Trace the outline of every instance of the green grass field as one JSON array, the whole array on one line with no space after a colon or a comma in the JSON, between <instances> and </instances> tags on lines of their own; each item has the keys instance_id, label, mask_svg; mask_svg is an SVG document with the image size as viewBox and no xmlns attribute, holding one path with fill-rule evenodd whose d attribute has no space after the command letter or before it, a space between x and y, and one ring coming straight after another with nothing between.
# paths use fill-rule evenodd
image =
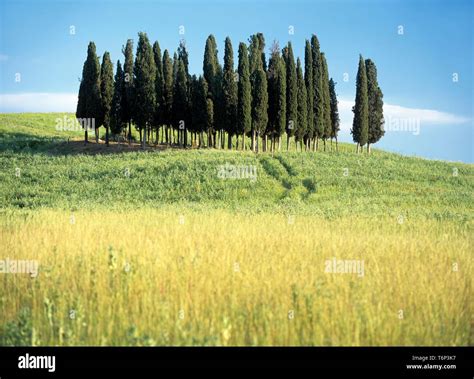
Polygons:
<instances>
[{"instance_id":1,"label":"green grass field","mask_svg":"<svg viewBox=\"0 0 474 379\"><path fill-rule=\"evenodd\" d=\"M145 151L114 143L109 147L93 143L83 147L81 131L56 131L56 120L64 114L0 114L0 260L38 260L39 276L0 273L0 345L472 345L474 341L472 297L474 165L406 157L374 149L372 155L356 155L352 145L340 144L338 152L283 152L273 155L236 151L152 148ZM256 169L256 180L219 178L218 171L225 164ZM332 260L353 261L363 265L363 272L328 272L327 265Z\"/></svg>"}]
</instances>

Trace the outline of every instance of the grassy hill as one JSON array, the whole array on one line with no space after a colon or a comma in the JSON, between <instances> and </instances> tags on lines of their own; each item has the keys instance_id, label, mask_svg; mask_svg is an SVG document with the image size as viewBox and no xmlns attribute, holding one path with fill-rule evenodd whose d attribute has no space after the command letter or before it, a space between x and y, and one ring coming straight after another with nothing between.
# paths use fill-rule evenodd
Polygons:
<instances>
[{"instance_id":1,"label":"grassy hill","mask_svg":"<svg viewBox=\"0 0 474 379\"><path fill-rule=\"evenodd\" d=\"M285 152L272 155L238 151L166 149L160 146L141 152L137 146L93 144L83 147L81 131L57 131L55 125L62 114L0 115L0 244L9 259L38 259L40 266L39 278L4 276L0 293L0 344L91 344L258 345L273 344L296 345L466 345L474 342L471 325L474 165L406 157L374 149L372 155L355 155L353 145L340 144L339 152ZM328 273L324 266L332 259L363 261L366 273ZM220 178L219 170L225 165L256 169L256 180Z\"/></svg>"}]
</instances>

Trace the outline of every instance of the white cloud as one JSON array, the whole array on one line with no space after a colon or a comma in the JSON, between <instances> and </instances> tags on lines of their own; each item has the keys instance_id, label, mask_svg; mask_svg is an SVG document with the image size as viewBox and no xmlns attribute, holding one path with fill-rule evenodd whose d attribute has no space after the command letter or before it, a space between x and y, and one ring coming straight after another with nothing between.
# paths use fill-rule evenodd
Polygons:
<instances>
[{"instance_id":1,"label":"white cloud","mask_svg":"<svg viewBox=\"0 0 474 379\"><path fill-rule=\"evenodd\" d=\"M472 119L445 112L429 109L425 109L411 108L398 105L384 103L384 116L386 120L401 120L403 121L416 120L420 126L445 125L463 124L470 121ZM352 109L354 101L345 99L340 99L338 103L341 122L341 130L349 131L352 127L353 116Z\"/></svg>"},{"instance_id":2,"label":"white cloud","mask_svg":"<svg viewBox=\"0 0 474 379\"><path fill-rule=\"evenodd\" d=\"M20 94L0 94L0 112L75 112L77 103L77 93L22 93Z\"/></svg>"}]
</instances>

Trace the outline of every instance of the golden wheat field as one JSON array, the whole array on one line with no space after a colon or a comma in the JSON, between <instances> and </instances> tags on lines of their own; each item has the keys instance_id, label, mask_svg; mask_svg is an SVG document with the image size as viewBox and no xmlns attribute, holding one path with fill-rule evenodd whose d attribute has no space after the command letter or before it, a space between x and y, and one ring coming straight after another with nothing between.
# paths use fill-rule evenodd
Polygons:
<instances>
[{"instance_id":1,"label":"golden wheat field","mask_svg":"<svg viewBox=\"0 0 474 379\"><path fill-rule=\"evenodd\" d=\"M392 218L343 217L332 220L314 216L289 216L266 213L252 215L221 210L178 212L174 210L142 209L128 212L80 210L74 213L57 210L38 210L32 213L7 212L0 219L0 243L10 259L38 260L38 275L1 275L0 313L5 324L2 344L68 345L472 345L472 252L473 240L472 225L421 219L398 222ZM327 270L334 260L358 261L358 271Z\"/></svg>"}]
</instances>

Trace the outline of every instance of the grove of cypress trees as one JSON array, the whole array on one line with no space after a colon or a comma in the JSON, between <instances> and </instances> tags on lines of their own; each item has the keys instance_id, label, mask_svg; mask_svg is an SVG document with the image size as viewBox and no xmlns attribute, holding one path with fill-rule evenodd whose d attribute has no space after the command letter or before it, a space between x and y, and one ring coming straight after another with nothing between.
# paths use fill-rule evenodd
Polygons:
<instances>
[{"instance_id":1,"label":"grove of cypress trees","mask_svg":"<svg viewBox=\"0 0 474 379\"><path fill-rule=\"evenodd\" d=\"M125 87L124 86L124 74L120 60L118 60L114 83L114 90L112 102L111 113L111 131L113 135L121 135L124 125L122 111L122 105L124 94Z\"/></svg>"},{"instance_id":2,"label":"grove of cypress trees","mask_svg":"<svg viewBox=\"0 0 474 379\"><path fill-rule=\"evenodd\" d=\"M245 43L239 43L238 64L238 73L239 77L238 86L238 95L237 118L237 135L242 135L242 150L245 150L245 135L250 132L251 128L251 89L249 65L249 56L247 47Z\"/></svg>"},{"instance_id":3,"label":"grove of cypress trees","mask_svg":"<svg viewBox=\"0 0 474 379\"><path fill-rule=\"evenodd\" d=\"M311 140L315 137L314 120L314 87L313 68L312 51L310 41L306 39L305 46L305 82L307 98L307 124L306 133L304 137L305 147L307 150L310 146Z\"/></svg>"},{"instance_id":4,"label":"grove of cypress trees","mask_svg":"<svg viewBox=\"0 0 474 379\"><path fill-rule=\"evenodd\" d=\"M331 138L331 133L332 129L331 122L330 92L329 87L329 75L328 71L327 62L324 53L321 53L321 58L322 80L322 89L323 111L324 131L322 136L324 144L324 152L326 149L326 140Z\"/></svg>"},{"instance_id":5,"label":"grove of cypress trees","mask_svg":"<svg viewBox=\"0 0 474 379\"><path fill-rule=\"evenodd\" d=\"M338 102L335 87L336 84L331 77L329 83L330 97L331 119L331 149L332 147L332 139L334 138L336 142L336 152L338 149L338 144L337 139L338 133L340 129L340 121L338 109Z\"/></svg>"},{"instance_id":6,"label":"grove of cypress trees","mask_svg":"<svg viewBox=\"0 0 474 379\"><path fill-rule=\"evenodd\" d=\"M230 39L228 36L225 40L224 65L222 88L225 116L224 120L224 128L227 133L228 139L228 149L232 149L232 137L237 131L236 125L237 123L237 104L238 100L237 95L237 83L235 79L233 52L232 44Z\"/></svg>"},{"instance_id":7,"label":"grove of cypress trees","mask_svg":"<svg viewBox=\"0 0 474 379\"><path fill-rule=\"evenodd\" d=\"M131 142L132 135L131 132L131 126L133 114L134 105L134 101L133 64L134 66L133 57L133 40L128 39L126 45L122 48L122 52L125 58L124 63L124 69L125 95L122 108L123 112L123 118L124 122L128 123L128 135L129 145Z\"/></svg>"},{"instance_id":8,"label":"grove of cypress trees","mask_svg":"<svg viewBox=\"0 0 474 379\"><path fill-rule=\"evenodd\" d=\"M296 127L294 131L296 150L299 141L301 149L302 150L303 139L307 132L308 115L307 104L307 94L306 90L305 81L303 77L302 68L300 58L297 58L297 65L296 69L297 73L297 116Z\"/></svg>"},{"instance_id":9,"label":"grove of cypress trees","mask_svg":"<svg viewBox=\"0 0 474 379\"><path fill-rule=\"evenodd\" d=\"M384 122L383 111L383 94L378 84L376 67L373 61L368 58L365 62L367 77L368 108L368 128L367 151L370 154L370 145L379 141L384 134L384 130L383 126Z\"/></svg>"},{"instance_id":10,"label":"grove of cypress trees","mask_svg":"<svg viewBox=\"0 0 474 379\"><path fill-rule=\"evenodd\" d=\"M93 119L94 124L100 121L102 109L100 87L100 66L99 59L96 53L96 47L94 42L90 42L88 46L87 58L83 66L82 77L80 85L76 114L76 118L80 121L84 129L85 135L85 143L88 143L88 129L92 128L91 122ZM96 126L96 134L100 124Z\"/></svg>"},{"instance_id":11,"label":"grove of cypress trees","mask_svg":"<svg viewBox=\"0 0 474 379\"><path fill-rule=\"evenodd\" d=\"M163 97L162 118L163 122L166 126L165 131L165 140L166 144L171 143L169 126L172 124L173 120L172 112L173 96L173 64L169 55L168 50L165 50L163 54Z\"/></svg>"},{"instance_id":12,"label":"grove of cypress trees","mask_svg":"<svg viewBox=\"0 0 474 379\"><path fill-rule=\"evenodd\" d=\"M353 120L353 126L351 132L353 137L353 141L357 143L357 152L359 152L359 146L362 147L367 143L368 137L368 104L367 81L367 76L364 59L360 54L359 64L356 82L356 93L355 104L353 108L354 117Z\"/></svg>"},{"instance_id":13,"label":"grove of cypress trees","mask_svg":"<svg viewBox=\"0 0 474 379\"><path fill-rule=\"evenodd\" d=\"M144 150L146 143L147 129L153 122L155 112L156 96L155 80L156 76L156 68L152 49L146 33L140 31L134 68L134 84L135 104L133 117L142 136L142 147Z\"/></svg>"},{"instance_id":14,"label":"grove of cypress trees","mask_svg":"<svg viewBox=\"0 0 474 379\"><path fill-rule=\"evenodd\" d=\"M294 57L292 46L291 42L288 42L287 53L284 57L286 66L286 123L287 145L287 150L289 150L290 138L294 136L295 130L295 126L297 119L297 94L298 90L297 85L297 76Z\"/></svg>"},{"instance_id":15,"label":"grove of cypress trees","mask_svg":"<svg viewBox=\"0 0 474 379\"><path fill-rule=\"evenodd\" d=\"M101 115L101 123L99 124L104 125L106 131L106 145L109 146L109 129L111 125L111 114L112 102L114 91L114 84L113 65L111 61L109 52L104 52L101 68L101 79L100 83L101 97L101 106L102 110Z\"/></svg>"}]
</instances>

